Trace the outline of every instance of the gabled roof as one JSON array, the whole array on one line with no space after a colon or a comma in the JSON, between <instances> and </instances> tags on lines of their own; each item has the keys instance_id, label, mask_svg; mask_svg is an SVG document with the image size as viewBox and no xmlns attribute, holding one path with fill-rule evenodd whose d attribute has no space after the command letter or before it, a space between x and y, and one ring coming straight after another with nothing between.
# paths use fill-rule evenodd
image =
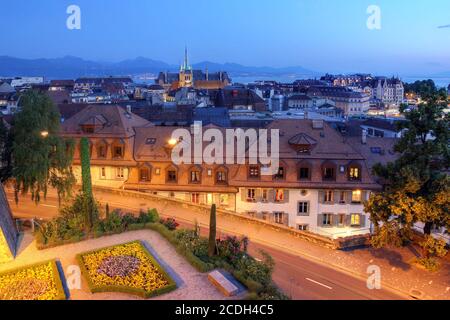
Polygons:
<instances>
[{"instance_id":1,"label":"gabled roof","mask_svg":"<svg viewBox=\"0 0 450 320\"><path fill-rule=\"evenodd\" d=\"M150 122L132 113L129 113L121 107L116 105L88 105L88 106L67 120L62 125L62 131L64 135L82 134L81 126L84 124L96 124L102 127L95 132L96 136L115 137L132 137L135 133L134 128L136 127L153 126Z\"/></svg>"}]
</instances>

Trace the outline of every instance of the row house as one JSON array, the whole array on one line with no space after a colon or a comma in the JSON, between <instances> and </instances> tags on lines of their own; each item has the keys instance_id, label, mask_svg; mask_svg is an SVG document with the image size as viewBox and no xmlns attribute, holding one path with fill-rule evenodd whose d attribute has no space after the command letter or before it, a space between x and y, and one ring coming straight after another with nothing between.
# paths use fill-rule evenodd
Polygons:
<instances>
[{"instance_id":1,"label":"row house","mask_svg":"<svg viewBox=\"0 0 450 320\"><path fill-rule=\"evenodd\" d=\"M91 141L91 160L93 185L134 190L177 199L196 204L210 205L214 203L220 208L270 222L301 230L306 230L332 237L346 236L369 232L370 223L362 203L368 199L370 192L379 189L379 185L374 182L366 165L364 157L347 144L339 134L325 122L317 120L276 120L266 127L269 131L280 128L280 163L274 175L265 165L249 164L248 145L245 164L207 164L192 157L191 163L175 164L172 160L172 149L181 143L187 148L194 148L191 142L198 138L195 125L188 130L190 139L172 139L172 133L180 127L159 127L117 106L105 106L97 105L87 107L63 123L63 135L78 139L84 135ZM74 170L80 180L79 155L77 149L74 162ZM225 129L211 124L201 130L214 129L225 136ZM202 144L204 151L213 141L209 141ZM229 144L222 144L224 155Z\"/></svg>"}]
</instances>

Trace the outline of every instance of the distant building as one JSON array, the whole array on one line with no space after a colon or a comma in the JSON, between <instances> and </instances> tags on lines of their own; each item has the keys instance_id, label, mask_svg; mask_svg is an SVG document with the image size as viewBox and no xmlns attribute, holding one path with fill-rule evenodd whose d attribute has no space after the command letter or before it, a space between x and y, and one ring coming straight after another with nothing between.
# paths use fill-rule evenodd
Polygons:
<instances>
[{"instance_id":1,"label":"distant building","mask_svg":"<svg viewBox=\"0 0 450 320\"><path fill-rule=\"evenodd\" d=\"M307 90L307 95L311 97L318 97L330 100L334 102L337 108L341 109L344 113L345 116L359 116L364 115L368 112L370 105L370 97L367 93L353 91L345 87L338 87L322 86L320 87L312 87Z\"/></svg>"},{"instance_id":2,"label":"distant building","mask_svg":"<svg viewBox=\"0 0 450 320\"><path fill-rule=\"evenodd\" d=\"M50 83L48 91L72 91L74 88L74 84L75 84L74 80L51 80Z\"/></svg>"},{"instance_id":3,"label":"distant building","mask_svg":"<svg viewBox=\"0 0 450 320\"><path fill-rule=\"evenodd\" d=\"M372 118L365 121L361 124L361 128L366 131L368 136L370 137L393 138L400 138L402 135L402 131L398 130L396 124L398 120L379 119L375 118Z\"/></svg>"},{"instance_id":4,"label":"distant building","mask_svg":"<svg viewBox=\"0 0 450 320\"><path fill-rule=\"evenodd\" d=\"M74 86L74 90L77 91L102 90L106 88L106 87L110 87L116 85L120 85L125 86L129 85L133 83L132 79L128 77L108 77L100 78L96 77L94 78L79 78L75 80Z\"/></svg>"},{"instance_id":5,"label":"distant building","mask_svg":"<svg viewBox=\"0 0 450 320\"><path fill-rule=\"evenodd\" d=\"M336 75L326 74L325 76L321 77L321 81L325 82L333 86L340 86L344 87L353 86L358 84L364 81L372 79L372 76L369 74L365 74L343 75Z\"/></svg>"},{"instance_id":6,"label":"distant building","mask_svg":"<svg viewBox=\"0 0 450 320\"><path fill-rule=\"evenodd\" d=\"M226 72L209 72L207 68L205 72L198 70L193 70L191 66L189 65L187 49L186 48L184 62L178 73L161 72L155 82L160 85L168 89L175 90L182 87L192 87L196 89L220 89L228 86L231 82L231 80Z\"/></svg>"},{"instance_id":7,"label":"distant building","mask_svg":"<svg viewBox=\"0 0 450 320\"><path fill-rule=\"evenodd\" d=\"M12 79L10 85L16 88L19 87L25 87L30 86L36 84L43 84L44 82L44 78L42 77L17 77L13 79Z\"/></svg>"},{"instance_id":8,"label":"distant building","mask_svg":"<svg viewBox=\"0 0 450 320\"><path fill-rule=\"evenodd\" d=\"M403 83L400 79L396 78L377 77L375 79L361 83L361 87L365 93L366 92L370 94L373 101L378 102L389 105L399 105L405 101L405 92L404 88Z\"/></svg>"},{"instance_id":9,"label":"distant building","mask_svg":"<svg viewBox=\"0 0 450 320\"><path fill-rule=\"evenodd\" d=\"M268 108L264 99L259 96L254 90L248 89L244 87L231 86L210 93L213 104L218 107L225 107L231 110L244 110L257 112L261 112L268 111Z\"/></svg>"}]
</instances>

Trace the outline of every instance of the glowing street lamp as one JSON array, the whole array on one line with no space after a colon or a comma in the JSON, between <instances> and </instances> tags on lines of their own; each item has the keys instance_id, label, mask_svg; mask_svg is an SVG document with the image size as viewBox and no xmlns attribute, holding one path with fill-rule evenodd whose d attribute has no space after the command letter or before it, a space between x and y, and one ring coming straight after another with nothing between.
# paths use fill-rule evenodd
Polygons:
<instances>
[{"instance_id":1,"label":"glowing street lamp","mask_svg":"<svg viewBox=\"0 0 450 320\"><path fill-rule=\"evenodd\" d=\"M40 133L43 138L47 138L49 134L49 132L47 131L41 131L41 133Z\"/></svg>"},{"instance_id":2,"label":"glowing street lamp","mask_svg":"<svg viewBox=\"0 0 450 320\"><path fill-rule=\"evenodd\" d=\"M175 139L170 139L168 142L169 145L173 147L174 146L176 145L178 141Z\"/></svg>"}]
</instances>

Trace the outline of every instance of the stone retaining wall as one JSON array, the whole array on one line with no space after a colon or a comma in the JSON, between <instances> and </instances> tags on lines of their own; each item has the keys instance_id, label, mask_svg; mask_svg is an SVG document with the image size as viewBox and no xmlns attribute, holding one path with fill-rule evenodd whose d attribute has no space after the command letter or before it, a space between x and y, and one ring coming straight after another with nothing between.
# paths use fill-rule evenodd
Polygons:
<instances>
[{"instance_id":1,"label":"stone retaining wall","mask_svg":"<svg viewBox=\"0 0 450 320\"><path fill-rule=\"evenodd\" d=\"M306 231L297 230L283 225L279 225L252 217L243 215L235 212L221 209L217 209L217 214L226 216L233 219L239 219L243 220L275 229L277 231L284 231L298 238L332 249L342 249L354 246L359 246L366 242L365 240L359 239L360 237L355 236L350 239L344 238L334 240L321 235L316 234ZM132 197L154 201L157 201L163 205L179 204L181 208L185 208L197 213L209 215L210 213L210 207L206 205L195 204L178 199L164 197L147 193L127 190L98 187L93 187L94 190L106 192L123 196Z\"/></svg>"}]
</instances>

